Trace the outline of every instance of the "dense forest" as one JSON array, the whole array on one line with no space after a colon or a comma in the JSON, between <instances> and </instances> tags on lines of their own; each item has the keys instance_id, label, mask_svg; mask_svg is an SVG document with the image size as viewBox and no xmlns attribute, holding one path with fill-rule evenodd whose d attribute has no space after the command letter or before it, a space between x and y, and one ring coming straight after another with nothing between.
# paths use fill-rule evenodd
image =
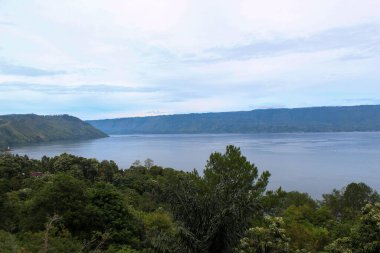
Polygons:
<instances>
[{"instance_id":1,"label":"dense forest","mask_svg":"<svg viewBox=\"0 0 380 253\"><path fill-rule=\"evenodd\" d=\"M108 134L155 134L206 133L264 133L305 132L325 132L380 131L380 105L369 105L367 106L325 107L319 107L288 109L264 109L249 111L214 113L166 115L165 116L138 117L114 119L87 121L92 125Z\"/></svg>"},{"instance_id":2,"label":"dense forest","mask_svg":"<svg viewBox=\"0 0 380 253\"><path fill-rule=\"evenodd\" d=\"M22 144L42 142L62 140L67 140L88 139L106 137L107 135L97 129L75 117L67 115L47 116L41 116L33 114L15 114L11 115L6 115L0 116L0 149L17 144Z\"/></svg>"},{"instance_id":3,"label":"dense forest","mask_svg":"<svg viewBox=\"0 0 380 253\"><path fill-rule=\"evenodd\" d=\"M380 253L380 196L365 183L352 183L341 189L325 194L321 200L314 200L306 193L284 191L280 188L274 191L265 190L270 177L269 172L259 173L258 168L243 156L239 148L228 145L225 152L211 154L203 172L184 172L158 166L149 158L144 162L137 161L128 169L122 170L112 161L99 161L66 154L34 160L24 156L5 154L0 156L0 252L4 253L53 252L104 252L131 253L156 252L203 253L230 252L285 253L289 252Z\"/></svg>"}]
</instances>

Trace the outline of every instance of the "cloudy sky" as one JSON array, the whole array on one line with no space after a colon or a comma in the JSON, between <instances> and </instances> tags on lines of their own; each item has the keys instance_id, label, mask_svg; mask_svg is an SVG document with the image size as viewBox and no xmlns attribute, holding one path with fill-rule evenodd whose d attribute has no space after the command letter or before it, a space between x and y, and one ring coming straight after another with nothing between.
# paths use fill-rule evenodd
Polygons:
<instances>
[{"instance_id":1,"label":"cloudy sky","mask_svg":"<svg viewBox=\"0 0 380 253\"><path fill-rule=\"evenodd\" d=\"M91 119L180 113L249 110L258 108L297 107L334 105L380 104L380 0L374 0L149 0L0 0L0 114L19 113L58 114L68 113L86 119Z\"/></svg>"}]
</instances>

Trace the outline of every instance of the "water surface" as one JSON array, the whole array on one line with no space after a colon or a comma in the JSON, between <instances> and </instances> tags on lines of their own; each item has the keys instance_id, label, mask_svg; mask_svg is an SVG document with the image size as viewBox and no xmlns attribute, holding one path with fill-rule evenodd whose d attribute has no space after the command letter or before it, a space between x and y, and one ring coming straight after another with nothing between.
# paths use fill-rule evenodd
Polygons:
<instances>
[{"instance_id":1,"label":"water surface","mask_svg":"<svg viewBox=\"0 0 380 253\"><path fill-rule=\"evenodd\" d=\"M210 154L215 151L224 152L226 144L232 144L241 147L242 153L261 170L270 170L271 175L269 188L273 189L281 186L287 190L296 190L308 192L314 197L319 197L324 193L330 192L334 188L340 188L351 182L363 182L380 191L380 132L372 133L303 133L281 134L194 134L164 135L131 135L113 136L103 139L68 142L61 142L15 147L14 152L23 155L25 154L33 158L40 158L44 155L53 156L66 152L76 155L90 158L94 157L100 160L114 160L122 168L127 168L136 160L143 161L147 158L151 158L158 165L189 171L195 169L201 172Z\"/></svg>"}]
</instances>

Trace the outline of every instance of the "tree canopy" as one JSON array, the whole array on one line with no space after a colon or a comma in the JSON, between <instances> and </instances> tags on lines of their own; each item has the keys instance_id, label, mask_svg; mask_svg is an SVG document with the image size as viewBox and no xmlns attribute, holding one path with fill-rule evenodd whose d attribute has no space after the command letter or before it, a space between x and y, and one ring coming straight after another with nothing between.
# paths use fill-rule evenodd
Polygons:
<instances>
[{"instance_id":1,"label":"tree canopy","mask_svg":"<svg viewBox=\"0 0 380 253\"><path fill-rule=\"evenodd\" d=\"M9 253L59 252L158 253L227 252L284 253L288 252L373 253L380 251L380 199L378 193L364 183L352 183L341 189L325 194L321 200L314 200L308 194L295 191L288 192L281 188L274 190L266 190L270 174L265 171L259 172L258 168L244 157L238 147L228 145L224 153L215 152L210 155L203 173L179 171L171 168L161 168L148 158L145 163L137 162L127 169L121 169L112 161L101 161L65 154L54 157L44 157L39 160L30 159L26 156L0 154L0 252Z\"/></svg>"}]
</instances>

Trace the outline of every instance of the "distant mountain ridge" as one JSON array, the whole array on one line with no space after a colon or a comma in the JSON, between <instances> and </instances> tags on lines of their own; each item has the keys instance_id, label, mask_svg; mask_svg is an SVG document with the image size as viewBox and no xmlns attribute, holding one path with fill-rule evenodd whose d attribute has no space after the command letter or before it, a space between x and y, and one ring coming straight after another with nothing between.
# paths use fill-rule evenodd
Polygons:
<instances>
[{"instance_id":1,"label":"distant mountain ridge","mask_svg":"<svg viewBox=\"0 0 380 253\"><path fill-rule=\"evenodd\" d=\"M32 114L14 114L10 115L4 115L0 116L0 148L10 146L17 144L35 143L52 141L65 140L88 139L107 137L107 134L106 134L87 123L75 117L67 115L43 116Z\"/></svg>"},{"instance_id":2,"label":"distant mountain ridge","mask_svg":"<svg viewBox=\"0 0 380 253\"><path fill-rule=\"evenodd\" d=\"M159 116L137 117L97 120L92 120L86 122L108 134L178 134L185 133L189 134L202 133L274 133L297 132L337 132L368 131L380 131L380 105L361 105L358 106L316 107L287 109L283 108L277 109L260 109L249 111L210 113L167 115Z\"/></svg>"}]
</instances>

